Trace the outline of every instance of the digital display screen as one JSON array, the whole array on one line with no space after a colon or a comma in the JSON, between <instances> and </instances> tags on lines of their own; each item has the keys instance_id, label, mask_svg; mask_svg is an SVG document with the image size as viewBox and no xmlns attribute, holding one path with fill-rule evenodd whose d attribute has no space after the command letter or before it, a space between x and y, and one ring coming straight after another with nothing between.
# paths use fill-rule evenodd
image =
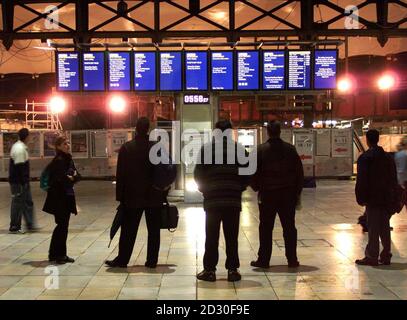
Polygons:
<instances>
[{"instance_id":1,"label":"digital display screen","mask_svg":"<svg viewBox=\"0 0 407 320\"><path fill-rule=\"evenodd\" d=\"M277 51L263 51L263 90L285 90L285 51L281 50Z\"/></svg>"},{"instance_id":2,"label":"digital display screen","mask_svg":"<svg viewBox=\"0 0 407 320\"><path fill-rule=\"evenodd\" d=\"M237 51L237 90L259 90L259 51Z\"/></svg>"},{"instance_id":3,"label":"digital display screen","mask_svg":"<svg viewBox=\"0 0 407 320\"><path fill-rule=\"evenodd\" d=\"M105 52L93 52L91 53L83 53L82 65L83 69L83 89L86 91L105 91Z\"/></svg>"},{"instance_id":4,"label":"digital display screen","mask_svg":"<svg viewBox=\"0 0 407 320\"><path fill-rule=\"evenodd\" d=\"M337 50L315 50L314 63L314 89L335 89L337 85L336 83L337 67Z\"/></svg>"},{"instance_id":5,"label":"digital display screen","mask_svg":"<svg viewBox=\"0 0 407 320\"><path fill-rule=\"evenodd\" d=\"M203 51L199 52L185 52L185 86L186 90L200 90L204 91L208 90L208 62L207 64L208 57L207 52Z\"/></svg>"},{"instance_id":6,"label":"digital display screen","mask_svg":"<svg viewBox=\"0 0 407 320\"><path fill-rule=\"evenodd\" d=\"M130 52L111 52L108 54L109 76L108 74L109 79L108 84L109 82L109 90L114 91L127 91L131 90L130 56Z\"/></svg>"},{"instance_id":7,"label":"digital display screen","mask_svg":"<svg viewBox=\"0 0 407 320\"><path fill-rule=\"evenodd\" d=\"M233 78L234 68L233 55L233 51L225 51L221 52L211 52L211 86L212 90L234 90Z\"/></svg>"},{"instance_id":8,"label":"digital display screen","mask_svg":"<svg viewBox=\"0 0 407 320\"><path fill-rule=\"evenodd\" d=\"M210 102L210 98L209 94L187 94L185 95L184 96L184 104L209 104Z\"/></svg>"},{"instance_id":9,"label":"digital display screen","mask_svg":"<svg viewBox=\"0 0 407 320\"><path fill-rule=\"evenodd\" d=\"M182 91L182 59L181 52L160 52L160 90L165 91Z\"/></svg>"},{"instance_id":10,"label":"digital display screen","mask_svg":"<svg viewBox=\"0 0 407 320\"><path fill-rule=\"evenodd\" d=\"M289 59L288 82L288 89L310 89L311 85L311 51L289 51Z\"/></svg>"},{"instance_id":11,"label":"digital display screen","mask_svg":"<svg viewBox=\"0 0 407 320\"><path fill-rule=\"evenodd\" d=\"M79 66L79 53L75 52L58 52L56 57L57 57L56 61L57 67L57 89L61 91L79 91L80 87Z\"/></svg>"},{"instance_id":12,"label":"digital display screen","mask_svg":"<svg viewBox=\"0 0 407 320\"><path fill-rule=\"evenodd\" d=\"M156 56L155 52L136 52L134 55L135 78L134 79L134 88L137 92L139 90L142 91L156 91Z\"/></svg>"}]
</instances>

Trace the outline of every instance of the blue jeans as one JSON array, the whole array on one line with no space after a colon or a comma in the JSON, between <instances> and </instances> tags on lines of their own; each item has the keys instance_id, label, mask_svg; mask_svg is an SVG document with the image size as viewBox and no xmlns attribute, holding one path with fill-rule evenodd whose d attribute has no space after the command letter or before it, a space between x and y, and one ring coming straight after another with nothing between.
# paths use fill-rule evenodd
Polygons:
<instances>
[{"instance_id":1,"label":"blue jeans","mask_svg":"<svg viewBox=\"0 0 407 320\"><path fill-rule=\"evenodd\" d=\"M16 231L21 229L21 224L23 215L28 229L34 228L34 219L33 214L34 208L32 198L31 191L29 183L23 185L21 184L10 184L11 192L12 196L11 209L11 214L10 231Z\"/></svg>"}]
</instances>

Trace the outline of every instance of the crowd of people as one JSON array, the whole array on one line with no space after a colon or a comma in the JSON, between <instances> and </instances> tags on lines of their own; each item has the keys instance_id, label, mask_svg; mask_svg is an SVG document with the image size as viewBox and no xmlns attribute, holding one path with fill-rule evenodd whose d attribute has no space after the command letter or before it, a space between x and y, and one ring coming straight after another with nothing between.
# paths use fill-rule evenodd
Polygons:
<instances>
[{"instance_id":1,"label":"crowd of people","mask_svg":"<svg viewBox=\"0 0 407 320\"><path fill-rule=\"evenodd\" d=\"M295 224L296 208L300 201L304 182L303 166L295 147L280 138L281 128L278 121L270 121L267 126L268 140L257 147L257 169L254 175L240 175L239 168L243 165L236 161L228 161L229 143L227 134L220 140L214 140L202 146L194 172L194 177L204 199L203 206L206 213L206 237L202 271L196 276L201 281L216 281L216 271L219 258L218 248L221 224L225 238L227 256L225 266L228 271L228 281L235 282L241 280L238 247L239 221L242 208L242 194L249 186L258 193L259 218L259 246L257 259L249 263L256 268L269 268L272 254L274 225L277 214L281 222L288 268L298 268L300 264L297 254L297 230ZM130 261L141 219L144 212L148 231L146 267L156 269L160 247L160 230L161 208L167 201L169 186L158 188L154 182L154 171L156 167L150 160L150 151L156 142L149 140L150 123L147 118L141 118L137 121L135 138L122 146L118 156L116 180L116 197L122 214L118 256L104 263L109 267L126 268ZM392 214L400 210L399 205L404 199L407 186L407 139L402 140L399 151L394 158L379 146L379 131L369 130L366 135L369 149L358 158L357 180L355 192L358 204L366 207L368 242L364 258L355 261L360 265L391 264L391 238L389 221ZM64 137L58 137L55 143L56 155L41 174L41 188L48 192L42 211L54 215L56 226L52 235L48 256L50 262L59 264L73 263L74 259L67 255L67 238L71 214L77 214L74 186L81 178L70 153L69 141ZM12 195L10 233L22 233L21 223L24 216L28 231L35 232L38 228L35 221L30 185L30 169L27 145L30 130L22 128L19 132L19 141L13 145L10 155L9 181ZM225 133L230 132L233 126L229 120L221 120L216 123L217 129ZM217 150L221 150L223 161L203 161L204 154L212 154L214 158ZM241 148L247 153L241 145L234 142L234 150ZM379 254L380 240L384 250Z\"/></svg>"}]
</instances>

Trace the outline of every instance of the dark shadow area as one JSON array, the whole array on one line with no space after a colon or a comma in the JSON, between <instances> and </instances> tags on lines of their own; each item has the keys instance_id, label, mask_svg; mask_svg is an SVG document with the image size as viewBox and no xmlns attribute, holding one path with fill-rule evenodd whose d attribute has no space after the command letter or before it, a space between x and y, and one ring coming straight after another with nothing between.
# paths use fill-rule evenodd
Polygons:
<instances>
[{"instance_id":1,"label":"dark shadow area","mask_svg":"<svg viewBox=\"0 0 407 320\"><path fill-rule=\"evenodd\" d=\"M391 263L391 265L382 265L374 267L373 267L374 269L385 270L391 270L396 271L407 270L407 263Z\"/></svg>"},{"instance_id":2,"label":"dark shadow area","mask_svg":"<svg viewBox=\"0 0 407 320\"><path fill-rule=\"evenodd\" d=\"M258 272L262 272L262 273L266 272L281 273L290 273L311 272L318 271L319 269L318 267L312 266L302 265L297 268L290 268L286 265L277 265L273 266L269 266L271 267L266 269L262 268L254 268L253 271Z\"/></svg>"},{"instance_id":3,"label":"dark shadow area","mask_svg":"<svg viewBox=\"0 0 407 320\"><path fill-rule=\"evenodd\" d=\"M23 265L27 265L31 266L35 268L44 268L48 266L54 265L58 265L54 263L56 262L51 262L47 260L44 260L40 261L30 261L23 263Z\"/></svg>"},{"instance_id":4,"label":"dark shadow area","mask_svg":"<svg viewBox=\"0 0 407 320\"><path fill-rule=\"evenodd\" d=\"M137 265L129 266L126 268L111 268L107 267L107 272L121 274L119 273L135 274L139 273L158 274L170 274L175 272L176 270L177 265L169 264L160 264L155 268L148 268L143 265Z\"/></svg>"},{"instance_id":5,"label":"dark shadow area","mask_svg":"<svg viewBox=\"0 0 407 320\"><path fill-rule=\"evenodd\" d=\"M198 285L197 283L198 288L211 289L217 290L218 289L231 289L235 287L236 289L255 288L262 287L262 284L259 282L251 280L245 280L243 275L241 281L232 282L228 282L226 277L224 278L217 278L217 281L215 282L202 281L198 281Z\"/></svg>"}]
</instances>

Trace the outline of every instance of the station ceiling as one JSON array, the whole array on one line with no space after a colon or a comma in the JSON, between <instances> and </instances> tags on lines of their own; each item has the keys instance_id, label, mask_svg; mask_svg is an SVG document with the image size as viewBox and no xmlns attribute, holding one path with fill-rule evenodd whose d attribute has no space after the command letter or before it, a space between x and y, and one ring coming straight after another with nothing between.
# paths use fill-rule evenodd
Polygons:
<instances>
[{"instance_id":1,"label":"station ceiling","mask_svg":"<svg viewBox=\"0 0 407 320\"><path fill-rule=\"evenodd\" d=\"M299 1L259 0L250 1L236 1L235 8L235 27L243 26L253 19L261 16L262 12L247 4L249 2L266 11L270 11L277 6L288 3L272 13L275 17L268 15L248 25L243 30L285 30L290 29L289 25L301 27L301 6ZM205 0L200 1L201 9L218 1L218 3L201 13L203 19L195 16L187 19L188 12L178 7L189 8L189 0L172 1L177 7L166 1L160 2L160 28L164 28L183 18L186 20L169 29L172 31L193 30L220 30L216 25L206 22L209 20L226 29L229 25L229 5L227 1ZM37 39L30 40L15 40L9 51L0 45L0 73L43 73L54 72L53 51L47 50L46 44ZM124 18L118 18L100 28L101 31L128 31L132 32L143 31L143 26L154 28L154 1L126 1L129 8L141 3L145 2L127 15L143 25L139 25ZM407 51L407 37L390 38L383 48L375 37L349 37L349 55L387 55ZM46 32L50 27L49 21L40 19L26 26L26 23L37 17L33 11L17 5L14 10L14 29L24 25L23 32ZM111 10L96 3L89 3L89 29L93 28L115 16ZM63 24L69 28L75 29L75 5L72 1L58 10L56 18ZM395 23L405 20L407 16L407 8L395 3L389 3L388 12L388 23ZM314 18L317 23L329 21L337 16L338 12L324 5L314 6ZM170 39L163 39L163 42L205 42L209 43L227 41L227 38L204 38L179 37ZM365 19L376 22L377 18L376 5L372 3L359 10L359 15ZM40 3L46 1L25 1L26 6L38 12L45 12L50 3ZM361 5L365 0L330 0L332 4L345 8L350 5ZM266 37L260 32L256 37L240 38L241 41L277 40L277 37ZM341 18L330 25L328 29L344 29L345 18ZM100 38L91 40L95 43L119 43L121 39ZM116 10L118 1L103 1L104 5ZM140 43L153 41L146 38L130 38L129 41ZM59 43L72 43L72 39L50 39ZM344 58L344 45L340 48L340 57ZM52 32L65 32L64 28L56 28ZM398 27L407 29L407 21ZM52 5L58 5L65 1L57 1ZM4 24L0 15L0 27ZM335 36L330 38L339 39Z\"/></svg>"}]
</instances>

